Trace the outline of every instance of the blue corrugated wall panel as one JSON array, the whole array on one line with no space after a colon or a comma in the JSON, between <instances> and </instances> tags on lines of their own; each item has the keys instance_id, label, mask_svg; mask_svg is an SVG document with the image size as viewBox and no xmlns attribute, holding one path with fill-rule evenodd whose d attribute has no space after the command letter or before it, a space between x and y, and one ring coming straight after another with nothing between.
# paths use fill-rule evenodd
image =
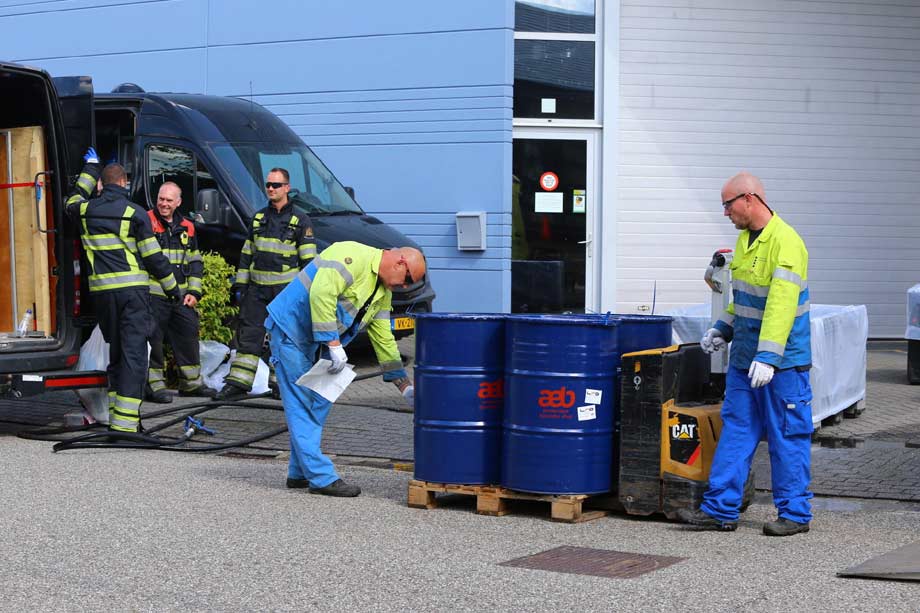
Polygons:
<instances>
[{"instance_id":1,"label":"blue corrugated wall panel","mask_svg":"<svg viewBox=\"0 0 920 613\"><path fill-rule=\"evenodd\" d=\"M513 60L513 0L471 0L433 3L429 0L310 2L299 0L120 0L0 2L0 58L43 67L54 75L90 74L100 92L126 81L136 82L149 91L179 91L250 97L279 115L319 154L345 185L355 186L362 207L416 240L426 252L438 298L435 309L459 311L507 311L510 307L510 198ZM487 211L487 251L463 253L456 249L455 212Z\"/></svg>"}]
</instances>

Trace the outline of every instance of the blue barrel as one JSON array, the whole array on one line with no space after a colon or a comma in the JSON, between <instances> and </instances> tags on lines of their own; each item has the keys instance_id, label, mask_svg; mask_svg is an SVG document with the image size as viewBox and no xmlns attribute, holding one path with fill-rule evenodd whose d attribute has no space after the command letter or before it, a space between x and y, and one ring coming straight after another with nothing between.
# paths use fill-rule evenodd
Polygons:
<instances>
[{"instance_id":1,"label":"blue barrel","mask_svg":"<svg viewBox=\"0 0 920 613\"><path fill-rule=\"evenodd\" d=\"M528 492L551 494L591 494L607 492L611 487L614 416L617 406L616 376L621 354L618 342L619 318L609 315L523 315L508 317L506 332L506 364L505 375L507 399L503 424L502 486Z\"/></svg>"},{"instance_id":2,"label":"blue barrel","mask_svg":"<svg viewBox=\"0 0 920 613\"><path fill-rule=\"evenodd\" d=\"M417 480L462 484L497 484L500 479L500 463L501 434L504 394L505 317L500 314L461 314L430 313L416 315L415 411L414 416L414 475Z\"/></svg>"},{"instance_id":3,"label":"blue barrel","mask_svg":"<svg viewBox=\"0 0 920 613\"><path fill-rule=\"evenodd\" d=\"M617 314L612 316L619 320L618 337L621 354L650 349L664 348L672 345L672 324L673 318L668 316L646 315L629 315Z\"/></svg>"}]
</instances>

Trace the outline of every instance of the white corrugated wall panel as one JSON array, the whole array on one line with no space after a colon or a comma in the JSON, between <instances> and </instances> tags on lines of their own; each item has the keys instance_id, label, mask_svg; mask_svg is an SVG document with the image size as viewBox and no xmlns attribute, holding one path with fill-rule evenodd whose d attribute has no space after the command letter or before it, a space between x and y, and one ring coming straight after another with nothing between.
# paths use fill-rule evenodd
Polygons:
<instances>
[{"instance_id":1,"label":"white corrugated wall panel","mask_svg":"<svg viewBox=\"0 0 920 613\"><path fill-rule=\"evenodd\" d=\"M920 4L884 0L859 3L810 0L623 0L620 4L620 55L617 232L617 309L632 313L655 301L657 312L710 299L701 277L714 249L733 246L737 231L722 213L718 194L725 180L739 170L747 170L763 178L769 203L802 234L810 253L809 285L813 304L867 304L872 337L901 337L905 331L906 289L920 281L920 18Z\"/></svg>"}]
</instances>

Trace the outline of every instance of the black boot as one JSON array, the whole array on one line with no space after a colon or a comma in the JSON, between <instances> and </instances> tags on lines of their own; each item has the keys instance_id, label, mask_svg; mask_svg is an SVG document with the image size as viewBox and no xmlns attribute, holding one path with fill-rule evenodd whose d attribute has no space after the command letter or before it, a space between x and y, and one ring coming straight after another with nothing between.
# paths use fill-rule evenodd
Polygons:
<instances>
[{"instance_id":1,"label":"black boot","mask_svg":"<svg viewBox=\"0 0 920 613\"><path fill-rule=\"evenodd\" d=\"M719 520L698 509L683 508L677 511L677 518L683 523L689 524L706 530L729 531L735 531L738 523Z\"/></svg>"},{"instance_id":2,"label":"black boot","mask_svg":"<svg viewBox=\"0 0 920 613\"><path fill-rule=\"evenodd\" d=\"M220 391L213 395L213 400L228 401L233 401L245 399L248 395L248 390L233 382L227 382Z\"/></svg>"},{"instance_id":3,"label":"black boot","mask_svg":"<svg viewBox=\"0 0 920 613\"><path fill-rule=\"evenodd\" d=\"M199 397L214 398L218 392L218 391L205 385L200 386L190 390L179 390L179 396L186 397Z\"/></svg>"},{"instance_id":4,"label":"black boot","mask_svg":"<svg viewBox=\"0 0 920 613\"><path fill-rule=\"evenodd\" d=\"M166 388L154 392L148 385L145 395L145 400L149 402L160 404L169 404L173 402L173 397Z\"/></svg>"},{"instance_id":5,"label":"black boot","mask_svg":"<svg viewBox=\"0 0 920 613\"><path fill-rule=\"evenodd\" d=\"M360 487L345 483L341 478L331 484L321 488L309 487L310 493L319 494L337 497L355 497L361 494Z\"/></svg>"},{"instance_id":6,"label":"black boot","mask_svg":"<svg viewBox=\"0 0 920 613\"><path fill-rule=\"evenodd\" d=\"M790 520L786 518L778 518L777 521L765 523L763 527L763 533L768 536L788 536L800 533L807 533L810 527L809 523L801 523Z\"/></svg>"}]
</instances>

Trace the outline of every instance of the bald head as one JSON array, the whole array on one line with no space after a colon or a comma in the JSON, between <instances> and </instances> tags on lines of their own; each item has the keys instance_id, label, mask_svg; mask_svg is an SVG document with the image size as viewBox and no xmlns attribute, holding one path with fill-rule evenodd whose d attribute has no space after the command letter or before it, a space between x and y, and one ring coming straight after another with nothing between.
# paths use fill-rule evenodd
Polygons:
<instances>
[{"instance_id":1,"label":"bald head","mask_svg":"<svg viewBox=\"0 0 920 613\"><path fill-rule=\"evenodd\" d=\"M763 185L759 178L743 170L728 180L723 188L723 193L727 191L731 193L753 193L759 195L764 202L766 198Z\"/></svg>"},{"instance_id":2,"label":"bald head","mask_svg":"<svg viewBox=\"0 0 920 613\"><path fill-rule=\"evenodd\" d=\"M723 214L731 219L737 229L757 231L766 226L773 214L772 210L768 207L763 185L759 178L747 172L741 172L729 179L722 189L721 196L723 204Z\"/></svg>"},{"instance_id":3,"label":"bald head","mask_svg":"<svg viewBox=\"0 0 920 613\"><path fill-rule=\"evenodd\" d=\"M412 285L422 280L427 271L427 265L423 254L417 249L410 247L402 247L387 250L383 252L378 273L380 280L390 289L402 286Z\"/></svg>"}]
</instances>

